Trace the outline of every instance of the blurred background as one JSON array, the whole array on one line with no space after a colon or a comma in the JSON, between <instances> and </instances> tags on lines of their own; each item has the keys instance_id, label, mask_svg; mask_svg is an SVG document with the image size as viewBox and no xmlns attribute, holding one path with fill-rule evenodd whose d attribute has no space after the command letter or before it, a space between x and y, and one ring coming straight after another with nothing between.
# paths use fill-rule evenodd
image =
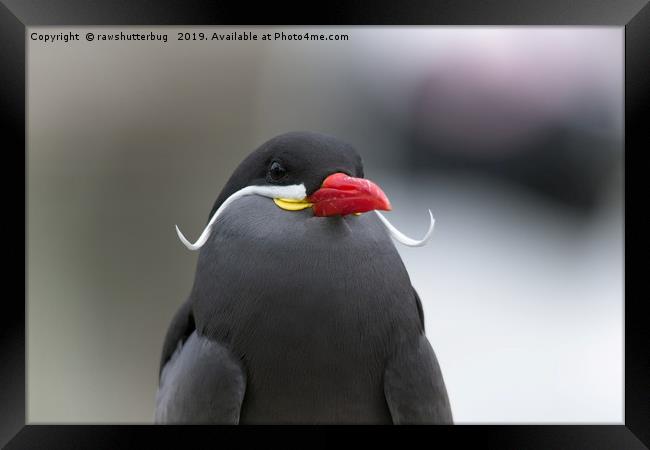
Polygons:
<instances>
[{"instance_id":1,"label":"blurred background","mask_svg":"<svg viewBox=\"0 0 650 450\"><path fill-rule=\"evenodd\" d=\"M435 213L436 228L432 242L422 249L397 246L423 303L427 334L441 364L456 423L623 423L623 28L492 27L218 28L64 28L29 28L29 32L137 32L168 33L169 41L76 42L48 44L28 40L28 380L28 423L152 423L161 344L171 318L191 289L197 254L186 250L174 234L175 223L193 240L203 228L215 198L241 159L270 137L290 130L311 130L335 135L353 144L364 158L366 176L381 185L394 207L388 218L409 236L422 236L428 223L427 207ZM251 31L346 33L348 41L232 42L176 41L176 32Z\"/></svg>"}]
</instances>

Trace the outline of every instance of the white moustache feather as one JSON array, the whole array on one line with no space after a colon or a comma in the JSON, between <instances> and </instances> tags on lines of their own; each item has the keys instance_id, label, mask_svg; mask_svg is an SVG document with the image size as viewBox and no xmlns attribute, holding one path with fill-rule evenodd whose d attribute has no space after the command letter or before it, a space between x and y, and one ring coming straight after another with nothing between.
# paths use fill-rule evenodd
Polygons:
<instances>
[{"instance_id":1,"label":"white moustache feather","mask_svg":"<svg viewBox=\"0 0 650 450\"><path fill-rule=\"evenodd\" d=\"M306 198L306 190L304 184L299 185L279 186L248 186L237 191L228 197L217 210L212 217L195 243L189 243L176 224L176 232L181 242L190 250L194 251L198 250L206 243L210 236L212 227L216 220L231 203L240 198L251 195L258 195L270 198L280 198L300 200ZM430 221L429 227L424 237L420 240L416 240L408 237L395 228L380 212L375 210L377 215L390 234L392 238L406 246L413 247L417 247L424 246L431 238L435 222L435 219L429 209Z\"/></svg>"},{"instance_id":2,"label":"white moustache feather","mask_svg":"<svg viewBox=\"0 0 650 450\"><path fill-rule=\"evenodd\" d=\"M428 210L430 217L430 222L429 227L425 235L421 240L417 240L410 238L399 231L385 218L383 214L376 210L374 211L387 229L392 237L397 241L406 246L413 247L420 247L425 245L431 239L435 221L431 210Z\"/></svg>"},{"instance_id":3,"label":"white moustache feather","mask_svg":"<svg viewBox=\"0 0 650 450\"><path fill-rule=\"evenodd\" d=\"M306 197L306 189L303 183L299 185L279 186L258 186L254 185L248 186L237 191L228 197L221 205L214 214L200 236L194 244L190 243L185 237L176 225L177 234L182 243L190 250L198 250L206 243L210 236L212 225L228 206L236 200L245 196L254 195L258 195L271 198L284 198L300 200Z\"/></svg>"}]
</instances>

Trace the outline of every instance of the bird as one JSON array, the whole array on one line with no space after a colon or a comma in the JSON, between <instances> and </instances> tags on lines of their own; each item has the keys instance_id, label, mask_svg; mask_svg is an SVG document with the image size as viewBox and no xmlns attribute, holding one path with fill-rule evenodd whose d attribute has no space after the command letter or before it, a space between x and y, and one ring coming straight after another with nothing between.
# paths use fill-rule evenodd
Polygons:
<instances>
[{"instance_id":1,"label":"bird","mask_svg":"<svg viewBox=\"0 0 650 450\"><path fill-rule=\"evenodd\" d=\"M423 240L412 239L399 232L380 211L392 211L389 199L378 185L364 177L363 161L353 146L329 134L294 130L271 138L246 157L232 174L213 205L204 231L194 244L188 241L177 226L177 235L189 250L199 251L194 280L188 297L175 313L165 335L158 376L154 423L166 424L453 424L450 402L438 360L426 336L422 304L392 239L409 246L422 246L430 239L434 221L430 210L430 226Z\"/></svg>"}]
</instances>

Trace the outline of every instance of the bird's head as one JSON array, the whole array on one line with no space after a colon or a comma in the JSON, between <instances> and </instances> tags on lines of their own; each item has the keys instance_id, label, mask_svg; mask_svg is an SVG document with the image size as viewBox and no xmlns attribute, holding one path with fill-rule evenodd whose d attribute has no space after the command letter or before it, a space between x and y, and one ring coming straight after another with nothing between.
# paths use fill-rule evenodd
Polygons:
<instances>
[{"instance_id":1,"label":"bird's head","mask_svg":"<svg viewBox=\"0 0 650 450\"><path fill-rule=\"evenodd\" d=\"M391 205L387 197L378 185L364 177L361 158L354 148L336 138L318 133L292 132L277 136L266 142L248 156L235 170L213 206L208 223L198 240L192 245L176 227L178 236L189 250L198 250L210 236L212 226L221 213L240 197L251 195L267 197L287 213L311 208L316 217L357 215L374 210L395 239L410 247L424 245L429 238L433 229L433 218L430 212L431 220L429 229L424 239L417 241L406 237L393 227L378 211L391 211Z\"/></svg>"}]
</instances>

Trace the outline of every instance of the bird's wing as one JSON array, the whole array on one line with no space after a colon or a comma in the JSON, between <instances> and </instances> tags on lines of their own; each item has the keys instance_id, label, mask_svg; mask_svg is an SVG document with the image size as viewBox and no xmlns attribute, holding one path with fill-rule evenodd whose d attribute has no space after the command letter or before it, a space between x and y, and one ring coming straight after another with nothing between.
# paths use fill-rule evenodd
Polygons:
<instances>
[{"instance_id":1,"label":"bird's wing","mask_svg":"<svg viewBox=\"0 0 650 450\"><path fill-rule=\"evenodd\" d=\"M194 318L192 312L192 306L191 299L187 299L182 305L175 314L172 319L168 329L164 340L159 369L159 378L165 366L172 356L178 346L183 344L184 342L195 329Z\"/></svg>"},{"instance_id":2,"label":"bird's wing","mask_svg":"<svg viewBox=\"0 0 650 450\"><path fill-rule=\"evenodd\" d=\"M394 424L453 424L451 409L446 389L440 368L432 348L424 334L420 334L417 338L398 347L386 366L384 377L384 392Z\"/></svg>"},{"instance_id":3,"label":"bird's wing","mask_svg":"<svg viewBox=\"0 0 650 450\"><path fill-rule=\"evenodd\" d=\"M163 368L156 398L155 423L214 424L235 424L239 422L240 412L246 385L245 373L240 361L226 348L220 344L204 337L193 331L184 342L179 341L176 349Z\"/></svg>"},{"instance_id":4,"label":"bird's wing","mask_svg":"<svg viewBox=\"0 0 650 450\"><path fill-rule=\"evenodd\" d=\"M245 376L240 364L227 349L217 343L200 336L196 332L191 300L188 299L174 315L165 337L160 363L159 386L156 398L155 421L159 423L237 423L239 419L239 412L245 388Z\"/></svg>"}]
</instances>

